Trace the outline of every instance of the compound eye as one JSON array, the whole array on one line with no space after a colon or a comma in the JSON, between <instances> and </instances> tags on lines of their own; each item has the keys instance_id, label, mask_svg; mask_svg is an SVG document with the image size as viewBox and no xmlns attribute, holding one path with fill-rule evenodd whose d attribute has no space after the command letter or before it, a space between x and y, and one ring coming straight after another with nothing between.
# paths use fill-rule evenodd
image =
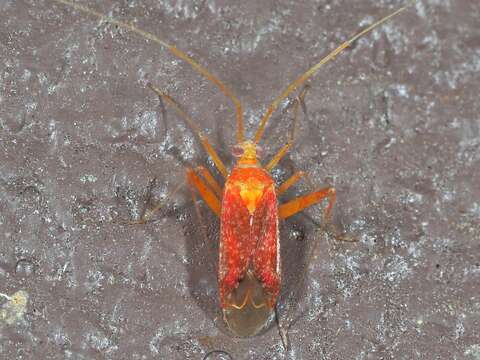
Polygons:
<instances>
[{"instance_id":1,"label":"compound eye","mask_svg":"<svg viewBox=\"0 0 480 360\"><path fill-rule=\"evenodd\" d=\"M258 146L256 148L256 154L257 158L261 159L264 158L265 154L265 150L262 147Z\"/></svg>"},{"instance_id":2,"label":"compound eye","mask_svg":"<svg viewBox=\"0 0 480 360\"><path fill-rule=\"evenodd\" d=\"M237 158L241 157L244 153L243 147L241 147L241 146L237 144L232 146L232 155Z\"/></svg>"}]
</instances>

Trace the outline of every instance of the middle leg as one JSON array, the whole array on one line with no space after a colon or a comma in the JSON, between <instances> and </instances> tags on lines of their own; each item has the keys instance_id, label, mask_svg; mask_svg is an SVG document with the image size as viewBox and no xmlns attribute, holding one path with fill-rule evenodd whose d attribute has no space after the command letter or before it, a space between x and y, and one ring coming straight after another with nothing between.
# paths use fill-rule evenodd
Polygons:
<instances>
[{"instance_id":1,"label":"middle leg","mask_svg":"<svg viewBox=\"0 0 480 360\"><path fill-rule=\"evenodd\" d=\"M187 175L186 173L188 183L194 188L196 189L201 197L206 203L211 210L219 217L221 212L221 204L220 200L215 193L197 174L193 169L187 167Z\"/></svg>"},{"instance_id":2,"label":"middle leg","mask_svg":"<svg viewBox=\"0 0 480 360\"><path fill-rule=\"evenodd\" d=\"M220 204L220 200L222 196L222 188L207 169L203 166L199 166L194 169L187 167L186 174L186 180L192 190L197 190L202 198L216 215L219 215ZM147 223L165 204L179 189L185 185L185 180L175 188L173 192L168 194L165 198L158 202L153 208L145 210L142 216L139 220L122 221L123 223L131 225Z\"/></svg>"}]
</instances>

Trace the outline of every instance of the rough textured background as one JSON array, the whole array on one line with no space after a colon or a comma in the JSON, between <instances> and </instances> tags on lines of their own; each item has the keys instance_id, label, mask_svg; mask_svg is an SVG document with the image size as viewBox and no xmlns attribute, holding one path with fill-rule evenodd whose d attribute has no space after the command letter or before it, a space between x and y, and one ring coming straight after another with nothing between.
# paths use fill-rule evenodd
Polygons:
<instances>
[{"instance_id":1,"label":"rough textured background","mask_svg":"<svg viewBox=\"0 0 480 360\"><path fill-rule=\"evenodd\" d=\"M231 165L230 146L234 140L234 117L229 101L212 85L166 51L137 36L47 0L1 0L0 5L0 84L0 358L5 359L201 359L209 350L222 349L239 359L480 359L480 129L478 92L480 81L480 4L470 0L419 0L415 6L359 42L313 78L306 101L308 117L299 121L297 145L274 173L279 181L298 169L307 169L316 185L335 184L339 195L334 217L337 226L360 239L357 244L338 243L318 230L322 207L313 208L283 224L282 233L285 280L281 303L282 319L290 324L291 352L284 352L276 327L253 339L230 338L219 316L215 273L218 221L202 206L210 240L204 241L187 188L182 187L150 224L124 227L113 219L138 218L150 196L153 204L183 182L184 166L209 163L204 153L170 107L162 111L157 98L144 86L147 79L170 92L208 133L224 159ZM296 0L270 1L134 1L81 1L90 7L134 23L187 51L230 86L245 104L248 125L255 125L267 105L292 80L349 35L401 5L403 1ZM282 142L292 114L278 112L267 131L266 152L272 154ZM305 282L295 286L305 269L312 244L316 244ZM308 190L301 184L287 198Z\"/></svg>"}]
</instances>

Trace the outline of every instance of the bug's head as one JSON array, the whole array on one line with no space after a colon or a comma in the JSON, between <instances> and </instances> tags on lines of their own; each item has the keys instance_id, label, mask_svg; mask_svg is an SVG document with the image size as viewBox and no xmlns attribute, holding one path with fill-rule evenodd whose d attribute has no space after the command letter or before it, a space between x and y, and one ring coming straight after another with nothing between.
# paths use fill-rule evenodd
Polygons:
<instances>
[{"instance_id":1,"label":"bug's head","mask_svg":"<svg viewBox=\"0 0 480 360\"><path fill-rule=\"evenodd\" d=\"M244 141L244 142L237 144L232 147L232 153L234 157L238 159L237 162L240 165L257 165L259 159L263 158L263 149L253 142L251 141Z\"/></svg>"}]
</instances>

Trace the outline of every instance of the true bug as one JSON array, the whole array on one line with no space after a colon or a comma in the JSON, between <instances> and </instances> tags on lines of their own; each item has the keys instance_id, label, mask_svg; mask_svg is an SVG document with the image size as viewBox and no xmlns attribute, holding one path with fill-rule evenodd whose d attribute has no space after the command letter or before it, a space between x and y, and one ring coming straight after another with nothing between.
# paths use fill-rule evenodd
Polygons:
<instances>
[{"instance_id":1,"label":"true bug","mask_svg":"<svg viewBox=\"0 0 480 360\"><path fill-rule=\"evenodd\" d=\"M318 71L320 67L334 58L359 38L406 9L408 4L369 26L342 44L297 78L270 104L260 122L253 139L246 139L244 133L242 105L232 91L206 69L183 52L165 42L154 35L68 0L53 0L131 31L168 49L172 54L188 63L198 72L214 84L233 102L236 113L237 139L234 148L234 156L238 159L233 169L229 171L207 138L200 130L195 123L173 98L153 85L149 85L157 95L171 105L197 135L202 145L225 180L223 188L205 167L189 168L186 172L187 181L197 192L221 222L221 231L218 273L219 296L224 318L230 329L236 336L252 336L258 333L273 319L281 282L279 227L279 219L285 219L327 198L328 203L324 213L325 219L328 223L336 197L335 188L327 187L292 200L281 205L277 198L306 174L298 171L278 187L269 173L286 154L293 144L294 138L293 134L265 166L261 165L259 157L259 144L268 120L283 101ZM158 207L146 215L144 221L151 215Z\"/></svg>"}]
</instances>

